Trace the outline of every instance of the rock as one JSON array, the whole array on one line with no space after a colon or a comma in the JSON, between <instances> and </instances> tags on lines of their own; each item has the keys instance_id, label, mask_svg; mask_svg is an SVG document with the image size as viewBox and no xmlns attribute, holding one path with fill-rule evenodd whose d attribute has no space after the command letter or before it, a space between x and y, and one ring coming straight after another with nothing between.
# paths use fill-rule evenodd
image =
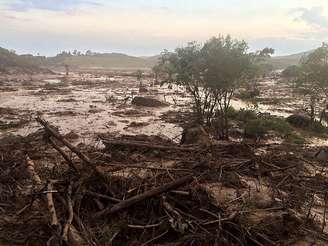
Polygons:
<instances>
[{"instance_id":1,"label":"rock","mask_svg":"<svg viewBox=\"0 0 328 246\"><path fill-rule=\"evenodd\" d=\"M73 131L71 131L64 136L64 137L69 140L75 140L79 138L80 136L75 132Z\"/></svg>"},{"instance_id":2,"label":"rock","mask_svg":"<svg viewBox=\"0 0 328 246\"><path fill-rule=\"evenodd\" d=\"M324 148L322 148L315 154L315 158L320 161L327 161L328 159L328 150Z\"/></svg>"},{"instance_id":3,"label":"rock","mask_svg":"<svg viewBox=\"0 0 328 246\"><path fill-rule=\"evenodd\" d=\"M286 119L288 123L295 127L304 128L309 127L311 124L311 120L308 116L295 114L290 116Z\"/></svg>"},{"instance_id":4,"label":"rock","mask_svg":"<svg viewBox=\"0 0 328 246\"><path fill-rule=\"evenodd\" d=\"M148 89L147 88L142 86L143 87L139 87L139 93L143 93L148 92Z\"/></svg>"},{"instance_id":5,"label":"rock","mask_svg":"<svg viewBox=\"0 0 328 246\"><path fill-rule=\"evenodd\" d=\"M147 97L140 97L138 96L133 98L132 103L133 104L137 106L152 107L162 107L167 106L169 105L165 103L153 98Z\"/></svg>"},{"instance_id":6,"label":"rock","mask_svg":"<svg viewBox=\"0 0 328 246\"><path fill-rule=\"evenodd\" d=\"M146 122L136 122L135 121L131 122L128 126L128 128L136 128L148 126L150 123Z\"/></svg>"},{"instance_id":7,"label":"rock","mask_svg":"<svg viewBox=\"0 0 328 246\"><path fill-rule=\"evenodd\" d=\"M211 142L209 135L202 126L193 126L195 127L185 128L182 133L182 137L180 143L183 144L202 144L209 145Z\"/></svg>"}]
</instances>

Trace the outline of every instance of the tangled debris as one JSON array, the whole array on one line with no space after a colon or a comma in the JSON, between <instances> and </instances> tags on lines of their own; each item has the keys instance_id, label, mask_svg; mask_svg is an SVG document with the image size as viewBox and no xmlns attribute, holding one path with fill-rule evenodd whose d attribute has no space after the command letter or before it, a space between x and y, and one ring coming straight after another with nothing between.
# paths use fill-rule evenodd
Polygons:
<instances>
[{"instance_id":1,"label":"tangled debris","mask_svg":"<svg viewBox=\"0 0 328 246\"><path fill-rule=\"evenodd\" d=\"M81 145L78 147L72 144L44 120L37 118L43 129L24 138L13 138L1 141L0 146L0 195L0 242L9 245L292 245L309 244L324 245L328 243L328 236L325 230L328 179L322 166L317 166L314 160L306 159L296 148L292 153L289 146L269 146L265 154L257 155L253 146L234 143L216 143L209 146L191 145L178 145L174 142L157 137L137 136L122 136L118 138L102 136L105 149Z\"/></svg>"}]
</instances>

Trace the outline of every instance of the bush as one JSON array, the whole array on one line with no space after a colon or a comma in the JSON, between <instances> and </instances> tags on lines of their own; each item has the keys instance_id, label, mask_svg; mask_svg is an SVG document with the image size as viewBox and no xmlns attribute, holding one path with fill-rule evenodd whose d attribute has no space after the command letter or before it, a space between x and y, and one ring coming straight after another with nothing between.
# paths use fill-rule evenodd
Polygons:
<instances>
[{"instance_id":1,"label":"bush","mask_svg":"<svg viewBox=\"0 0 328 246\"><path fill-rule=\"evenodd\" d=\"M245 137L256 138L263 138L264 136L268 131L269 130L267 126L263 120L261 119L255 119L247 122L245 126Z\"/></svg>"},{"instance_id":2,"label":"bush","mask_svg":"<svg viewBox=\"0 0 328 246\"><path fill-rule=\"evenodd\" d=\"M291 133L286 136L286 141L290 143L297 144L303 144L305 143L305 139L301 136L295 133Z\"/></svg>"},{"instance_id":3,"label":"bush","mask_svg":"<svg viewBox=\"0 0 328 246\"><path fill-rule=\"evenodd\" d=\"M239 111L235 111L235 113L233 119L240 121L244 123L245 123L251 120L257 119L257 114L255 110L245 109L240 109Z\"/></svg>"},{"instance_id":4,"label":"bush","mask_svg":"<svg viewBox=\"0 0 328 246\"><path fill-rule=\"evenodd\" d=\"M252 137L261 138L265 136L269 131L274 131L280 134L284 137L288 136L292 131L292 127L284 119L276 117L272 117L268 118L259 118L253 119L245 123L245 136L248 137Z\"/></svg>"},{"instance_id":5,"label":"bush","mask_svg":"<svg viewBox=\"0 0 328 246\"><path fill-rule=\"evenodd\" d=\"M240 112L234 109L234 108L230 106L228 109L227 114L228 118L231 119L236 119L239 113Z\"/></svg>"}]
</instances>

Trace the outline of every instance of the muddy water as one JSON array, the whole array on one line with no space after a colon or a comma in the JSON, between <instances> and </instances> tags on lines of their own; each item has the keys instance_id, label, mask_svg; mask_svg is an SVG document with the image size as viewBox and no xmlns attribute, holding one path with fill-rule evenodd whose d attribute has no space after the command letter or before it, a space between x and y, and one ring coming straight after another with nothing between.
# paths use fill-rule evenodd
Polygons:
<instances>
[{"instance_id":1,"label":"muddy water","mask_svg":"<svg viewBox=\"0 0 328 246\"><path fill-rule=\"evenodd\" d=\"M10 87L10 91L1 91L0 102L0 107L14 109L17 118L31 116L41 115L51 123L59 127L63 134L73 131L79 134L83 140L88 141L95 138L99 133L126 134L136 134L159 135L173 139L180 134L182 129L172 124L163 122L160 118L160 115L170 110L177 110L178 108L174 106L170 106L161 108L152 108L138 107L131 105L131 100L132 96L138 94L138 84L133 77L100 77L92 78L85 76L82 78L72 78L67 82L63 83L61 78L54 78L31 82L27 85L16 82L15 83L9 82L5 84ZM40 128L35 121L32 120L28 123L21 127L3 130L0 131L0 138L10 133L22 135L26 135ZM172 94L173 91L163 87L156 86L148 93L141 94L141 96L152 96L163 101L169 101L173 99L167 94ZM115 102L106 102L106 98L111 96ZM4 121L8 120L5 115L1 115L0 120ZM123 99L129 97L131 98L124 103ZM144 80L144 83L150 84L150 82ZM134 122L137 126L129 125Z\"/></svg>"},{"instance_id":2,"label":"muddy water","mask_svg":"<svg viewBox=\"0 0 328 246\"><path fill-rule=\"evenodd\" d=\"M18 122L22 119L26 119L27 123L18 126L8 127L4 130L0 130L0 138L8 134L26 135L36 130L40 127L32 118L40 114L52 124L58 126L63 134L73 131L79 134L83 141L94 140L99 133L123 134L136 135L136 134L161 135L174 140L181 133L182 129L176 125L164 122L160 116L168 111L185 109L191 100L181 88L177 87L170 89L166 87L153 86L151 81L143 81L149 91L145 93L138 93L138 83L134 77L124 76L111 76L87 74L74 74L67 78L61 76L22 78L2 78L0 88L0 108L9 108L15 112L9 115L4 113L0 114L0 122ZM265 112L285 118L295 111L299 110L302 105L293 95L290 86L275 80L266 79L259 83L263 103L258 103L258 111ZM154 97L162 101L168 102L171 106L160 108L154 108L136 107L131 104L131 98L136 95ZM234 98L231 105L236 109L251 107L249 103ZM273 103L267 102L269 99L280 99ZM108 102L108 98L113 99Z\"/></svg>"}]
</instances>

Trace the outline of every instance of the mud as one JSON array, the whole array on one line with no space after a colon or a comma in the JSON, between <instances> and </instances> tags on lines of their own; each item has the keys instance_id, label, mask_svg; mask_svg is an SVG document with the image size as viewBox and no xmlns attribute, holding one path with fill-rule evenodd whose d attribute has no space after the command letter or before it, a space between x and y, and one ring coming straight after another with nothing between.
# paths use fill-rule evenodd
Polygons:
<instances>
[{"instance_id":1,"label":"mud","mask_svg":"<svg viewBox=\"0 0 328 246\"><path fill-rule=\"evenodd\" d=\"M45 117L53 123L58 125L64 134L73 130L77 131L85 138L91 141L95 140L99 133L104 133L109 131L134 135L139 134L163 135L167 137L174 137L180 133L182 129L179 127L161 120L161 115L167 111L176 110L176 106L168 102L174 91L170 90L166 87L154 86L146 93L138 93L138 83L134 77L126 76L112 76L104 75L100 76L88 74L75 74L67 78L60 76L47 78L45 77L25 78L2 78L3 83L0 88L2 90L0 100L1 112L0 117L2 130L0 134L0 138L9 134L16 134L24 136L37 130L38 126L29 118L33 118L37 115L41 115ZM131 104L131 100L136 95L152 97L169 104L167 108L147 108L135 106ZM150 86L151 81L144 80L143 83ZM15 118L13 122L11 118Z\"/></svg>"},{"instance_id":2,"label":"mud","mask_svg":"<svg viewBox=\"0 0 328 246\"><path fill-rule=\"evenodd\" d=\"M19 75L13 75L1 77L0 116L0 138L12 134L25 136L37 130L38 126L32 119L39 115L43 116L52 123L58 125L64 134L73 130L79 132L85 141L95 142L99 133L114 132L118 134L127 134L134 135L138 134L159 135L174 139L181 134L185 122L193 120L189 112L191 99L181 87L175 87L154 85L151 77L146 76L143 82L148 91L139 93L139 84L132 72L111 71L107 73L72 73L68 78L61 74L53 75L31 75L27 76ZM290 84L274 79L264 79L258 84L261 94L257 101L258 110L263 113L284 117L300 111L303 106L301 100L294 95ZM132 100L137 97L142 98L154 98L167 107L145 107L133 105ZM251 103L234 98L231 105L236 109L253 107ZM235 139L240 139L240 131L236 129L231 132L236 133ZM325 140L320 144L328 144ZM317 143L318 139L312 140Z\"/></svg>"}]
</instances>

